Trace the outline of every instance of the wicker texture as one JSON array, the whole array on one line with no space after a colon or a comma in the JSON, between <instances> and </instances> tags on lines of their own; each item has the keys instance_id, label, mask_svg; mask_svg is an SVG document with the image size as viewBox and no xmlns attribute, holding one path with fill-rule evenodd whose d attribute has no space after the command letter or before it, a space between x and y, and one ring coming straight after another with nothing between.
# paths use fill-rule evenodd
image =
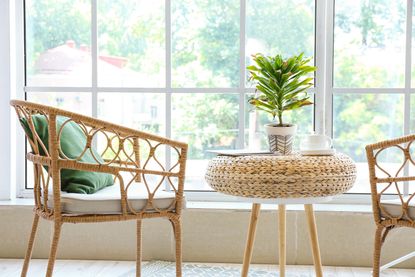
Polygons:
<instances>
[{"instance_id":1,"label":"wicker texture","mask_svg":"<svg viewBox=\"0 0 415 277\"><path fill-rule=\"evenodd\" d=\"M415 204L414 197L415 193L404 194L403 184L408 181L410 186L410 191L414 191L411 187L415 178L413 174L405 174L405 167L409 168L408 172L412 172L415 165L415 135L410 135L390 140L387 140L372 144L366 146L366 151L369 169L369 173L371 189L372 203L374 218L377 228L375 234L373 268L373 276L378 277L380 265L381 248L390 230L399 227L410 227L415 228L415 218L411 218L408 207ZM396 194L402 204L400 204L401 214L396 216L392 215L386 210L382 200L386 198L387 194ZM387 157L392 157L391 152L396 160L400 162L397 166L391 167L384 163L385 153Z\"/></svg>"},{"instance_id":2,"label":"wicker texture","mask_svg":"<svg viewBox=\"0 0 415 277\"><path fill-rule=\"evenodd\" d=\"M225 156L218 156L210 161L208 167L205 177L210 186L217 191L227 194L237 196L257 198L290 198L321 197L334 195L343 193L350 189L353 185L356 177L356 168L354 163L348 156L339 153L332 156L302 156L296 153L288 156L241 156L237 157Z\"/></svg>"},{"instance_id":3,"label":"wicker texture","mask_svg":"<svg viewBox=\"0 0 415 277\"><path fill-rule=\"evenodd\" d=\"M137 276L140 276L141 244L141 219L161 217L167 218L172 223L176 244L176 254L177 276L181 276L181 240L180 217L183 204L183 195L187 150L187 144L114 124L93 118L51 107L24 101L14 100L10 103L15 109L19 118L27 121L33 135L33 140L28 137L33 153L28 153L27 158L34 164L34 186L35 214L24 264L21 276L26 276L38 224L38 217L53 221L55 225L46 277L52 275L62 223L87 223L132 220L137 220ZM70 169L108 173L113 175L121 194L120 203L123 212L119 214L81 214L75 215L62 213L61 208L60 169ZM72 159L65 156L60 147L60 138L63 127L70 122L75 122L84 132L86 139L85 149L77 157ZM131 207L128 195L131 186L141 186L148 194L147 206L140 210L135 210ZM32 115L44 115L48 122L49 136L49 148L45 147L35 130L32 120ZM166 183L175 194L175 200L169 208L162 210L153 205L153 199L165 189ZM86 152L90 152L93 157L93 146L104 158L104 164L95 158L96 163L85 163L79 161ZM166 168L162 163L163 155L165 148L170 148L173 159L171 168ZM67 121L57 130L56 120L58 116L68 117ZM53 205L47 205L50 198L50 186L53 190ZM39 155L41 148L46 156ZM44 168L45 164L49 168L48 172Z\"/></svg>"}]
</instances>

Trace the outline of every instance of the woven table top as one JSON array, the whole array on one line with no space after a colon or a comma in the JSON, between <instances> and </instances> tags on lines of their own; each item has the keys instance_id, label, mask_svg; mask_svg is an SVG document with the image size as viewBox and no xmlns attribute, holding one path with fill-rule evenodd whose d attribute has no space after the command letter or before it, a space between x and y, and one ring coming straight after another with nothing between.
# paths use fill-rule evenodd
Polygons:
<instances>
[{"instance_id":1,"label":"woven table top","mask_svg":"<svg viewBox=\"0 0 415 277\"><path fill-rule=\"evenodd\" d=\"M349 190L354 184L356 177L356 167L352 159L346 155L341 153L337 153L331 156L303 156L295 152L293 155L285 156L253 155L255 156L217 156L209 162L205 178L209 185L215 190L229 195L256 198L298 198L321 197L331 196L343 193Z\"/></svg>"}]
</instances>

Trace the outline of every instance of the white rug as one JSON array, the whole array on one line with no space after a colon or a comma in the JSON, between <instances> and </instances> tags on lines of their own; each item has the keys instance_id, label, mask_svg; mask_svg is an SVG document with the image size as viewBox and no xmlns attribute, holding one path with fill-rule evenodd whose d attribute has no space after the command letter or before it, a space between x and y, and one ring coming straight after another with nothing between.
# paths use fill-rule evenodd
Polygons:
<instances>
[{"instance_id":1,"label":"white rug","mask_svg":"<svg viewBox=\"0 0 415 277\"><path fill-rule=\"evenodd\" d=\"M216 265L197 263L183 263L183 276L186 277L239 277L241 273L242 265ZM152 261L147 263L143 264L142 271L142 277L175 277L175 262L157 261ZM266 277L274 277L279 275L277 270L270 271L261 269L256 269L254 268L249 271L249 277L259 277L257 276ZM304 275L300 275L296 274L295 277L309 277L309 274ZM291 277L288 273L286 277Z\"/></svg>"}]
</instances>

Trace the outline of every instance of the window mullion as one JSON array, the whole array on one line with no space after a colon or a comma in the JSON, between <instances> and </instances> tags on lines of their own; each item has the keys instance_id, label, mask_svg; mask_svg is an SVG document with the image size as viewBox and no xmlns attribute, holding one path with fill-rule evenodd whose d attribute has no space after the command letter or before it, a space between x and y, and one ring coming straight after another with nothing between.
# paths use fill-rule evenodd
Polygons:
<instances>
[{"instance_id":1,"label":"window mullion","mask_svg":"<svg viewBox=\"0 0 415 277\"><path fill-rule=\"evenodd\" d=\"M98 75L97 72L98 53L97 38L97 30L98 32L97 23L97 0L92 0L91 3L91 52L92 58L91 56L92 62L92 87L91 92L92 102L91 100L92 106L92 114L93 118L98 116L97 111L97 101L98 95L97 85L98 87L97 80Z\"/></svg>"},{"instance_id":2,"label":"window mullion","mask_svg":"<svg viewBox=\"0 0 415 277\"><path fill-rule=\"evenodd\" d=\"M325 90L324 88L325 108L325 119L324 117L325 134L333 137L333 75L334 35L334 21L335 5L334 0L326 0L325 15L325 31L326 35L325 42L325 71L324 75L325 77L324 82Z\"/></svg>"},{"instance_id":3,"label":"window mullion","mask_svg":"<svg viewBox=\"0 0 415 277\"><path fill-rule=\"evenodd\" d=\"M412 44L412 18L413 0L407 0L406 26L406 30L405 53L405 86L404 109L404 134L406 135L410 133L410 116L411 112L410 108L411 98L411 68L412 60L411 56ZM409 183L405 181L404 186L404 195L408 195L409 191ZM409 165L407 164L404 169L404 175L409 175Z\"/></svg>"},{"instance_id":4,"label":"window mullion","mask_svg":"<svg viewBox=\"0 0 415 277\"><path fill-rule=\"evenodd\" d=\"M412 14L413 0L407 0L406 29L405 53L405 97L404 120L404 134L409 134L410 130L410 104L411 82L411 66L412 60L411 56L412 44Z\"/></svg>"},{"instance_id":5,"label":"window mullion","mask_svg":"<svg viewBox=\"0 0 415 277\"><path fill-rule=\"evenodd\" d=\"M240 43L239 56L240 61L239 62L240 71L239 82L239 115L238 113L239 121L238 139L237 146L239 148L244 148L244 144L245 144L244 140L245 136L244 137L245 127L245 69L246 65L245 58L246 33L246 0L240 0L240 35L239 39Z\"/></svg>"},{"instance_id":6,"label":"window mullion","mask_svg":"<svg viewBox=\"0 0 415 277\"><path fill-rule=\"evenodd\" d=\"M172 13L171 0L165 0L165 45L166 73L165 78L166 83L165 102L165 109L166 107L165 115L165 133L166 137L171 138L172 134L172 122L171 118L172 114L172 94L171 90L172 86L172 61L171 57L172 45L171 15ZM170 147L166 147L166 159L165 163L168 170L171 165L171 151ZM166 189L169 190L170 188L166 181Z\"/></svg>"},{"instance_id":7,"label":"window mullion","mask_svg":"<svg viewBox=\"0 0 415 277\"><path fill-rule=\"evenodd\" d=\"M318 134L323 134L325 131L324 121L325 119L325 94L324 96L325 89L324 85L325 79L326 73L325 75L326 69L325 59L326 53L325 54L326 44L325 45L326 38L325 25L326 15L326 1L315 1L315 10L316 8L315 17L315 64L317 67L317 71L315 75L315 103L314 120L315 124L314 129Z\"/></svg>"}]
</instances>

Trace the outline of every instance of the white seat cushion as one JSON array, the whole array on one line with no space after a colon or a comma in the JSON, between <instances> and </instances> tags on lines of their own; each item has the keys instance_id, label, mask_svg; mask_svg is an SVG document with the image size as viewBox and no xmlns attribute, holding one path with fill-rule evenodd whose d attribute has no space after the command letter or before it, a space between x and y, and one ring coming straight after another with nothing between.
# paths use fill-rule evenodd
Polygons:
<instances>
[{"instance_id":1,"label":"white seat cushion","mask_svg":"<svg viewBox=\"0 0 415 277\"><path fill-rule=\"evenodd\" d=\"M381 205L386 212L387 212L394 217L400 217L402 213L402 203L401 201L398 197L397 199L387 200L383 200L381 201ZM408 214L411 219L415 219L415 199L412 199L409 203L408 210ZM389 216L381 212L382 217L389 217ZM408 197L404 197L403 199L405 203L408 199Z\"/></svg>"},{"instance_id":2,"label":"white seat cushion","mask_svg":"<svg viewBox=\"0 0 415 277\"><path fill-rule=\"evenodd\" d=\"M72 214L118 214L122 213L120 191L119 184L117 183L92 194L82 194L62 192L61 193L62 212ZM137 183L132 183L128 190L128 197L131 208L135 211L138 212L145 208L147 204L148 194L143 184ZM149 206L146 212L153 212L157 211L152 207L155 207L161 210L174 210L175 193L163 191L160 187L153 200L153 206ZM53 193L49 192L49 197L48 206L53 209Z\"/></svg>"}]
</instances>

